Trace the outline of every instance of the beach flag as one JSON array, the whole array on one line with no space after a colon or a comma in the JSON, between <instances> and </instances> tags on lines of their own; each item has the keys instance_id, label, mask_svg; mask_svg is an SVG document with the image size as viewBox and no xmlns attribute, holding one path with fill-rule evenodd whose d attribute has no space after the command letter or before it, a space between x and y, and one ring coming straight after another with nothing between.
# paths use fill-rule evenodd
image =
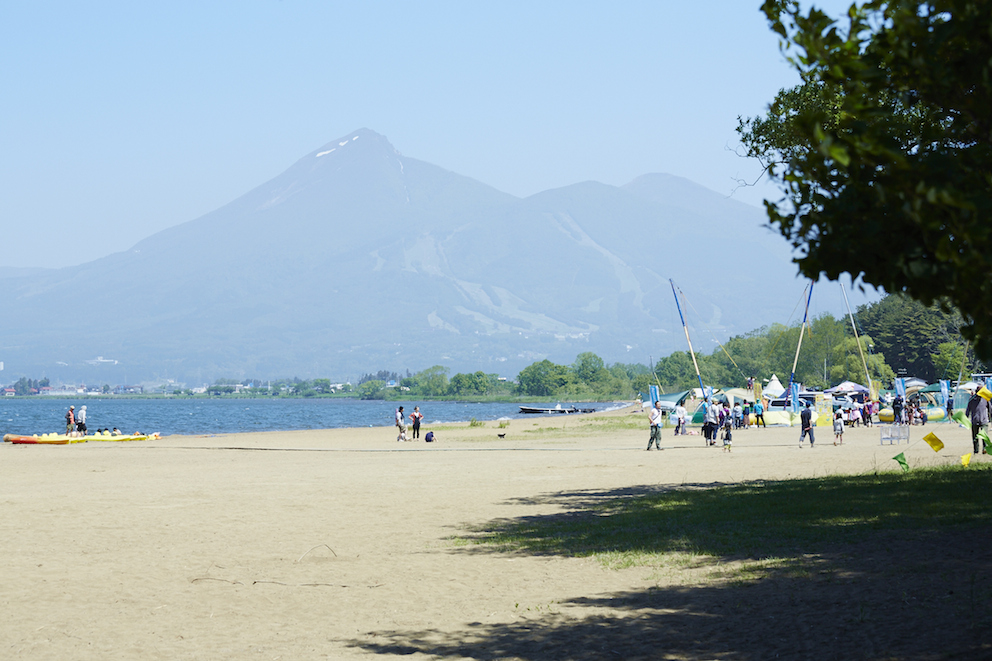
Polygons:
<instances>
[{"instance_id":1,"label":"beach flag","mask_svg":"<svg viewBox=\"0 0 992 661\"><path fill-rule=\"evenodd\" d=\"M980 429L976 436L977 439L981 440L986 451L987 452L992 451L992 441L989 437L985 429Z\"/></svg>"},{"instance_id":2,"label":"beach flag","mask_svg":"<svg viewBox=\"0 0 992 661\"><path fill-rule=\"evenodd\" d=\"M649 385L649 395L650 401L653 407L655 402L659 401L660 397L660 393L658 385Z\"/></svg>"},{"instance_id":3,"label":"beach flag","mask_svg":"<svg viewBox=\"0 0 992 661\"><path fill-rule=\"evenodd\" d=\"M967 425L968 419L964 410L959 409L952 414L952 419L962 425Z\"/></svg>"},{"instance_id":4,"label":"beach flag","mask_svg":"<svg viewBox=\"0 0 992 661\"><path fill-rule=\"evenodd\" d=\"M988 390L984 385L978 390L977 394L983 398L987 401L992 400L992 391Z\"/></svg>"},{"instance_id":5,"label":"beach flag","mask_svg":"<svg viewBox=\"0 0 992 661\"><path fill-rule=\"evenodd\" d=\"M972 454L968 453L969 454L962 455L961 458L962 465L966 467L970 464L970 462Z\"/></svg>"},{"instance_id":6,"label":"beach flag","mask_svg":"<svg viewBox=\"0 0 992 661\"><path fill-rule=\"evenodd\" d=\"M935 452L939 452L940 450L944 448L944 444L935 434L931 432L924 436L923 439Z\"/></svg>"},{"instance_id":7,"label":"beach flag","mask_svg":"<svg viewBox=\"0 0 992 661\"><path fill-rule=\"evenodd\" d=\"M904 453L900 453L892 458L899 463L901 467L904 472L909 472L909 467L906 459Z\"/></svg>"},{"instance_id":8,"label":"beach flag","mask_svg":"<svg viewBox=\"0 0 992 661\"><path fill-rule=\"evenodd\" d=\"M906 393L905 378L897 378L894 382L895 389L897 394L905 399Z\"/></svg>"},{"instance_id":9,"label":"beach flag","mask_svg":"<svg viewBox=\"0 0 992 661\"><path fill-rule=\"evenodd\" d=\"M941 380L939 381L941 392L941 399L942 403L946 403L950 396L949 380Z\"/></svg>"}]
</instances>

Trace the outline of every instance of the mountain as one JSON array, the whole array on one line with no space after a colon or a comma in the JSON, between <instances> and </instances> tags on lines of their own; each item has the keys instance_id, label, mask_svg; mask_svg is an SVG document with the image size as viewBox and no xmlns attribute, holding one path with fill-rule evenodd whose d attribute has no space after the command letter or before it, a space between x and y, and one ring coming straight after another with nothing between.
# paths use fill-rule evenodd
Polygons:
<instances>
[{"instance_id":1,"label":"mountain","mask_svg":"<svg viewBox=\"0 0 992 661\"><path fill-rule=\"evenodd\" d=\"M514 377L521 368L545 357L567 364L581 351L594 351L608 362L644 362L683 347L684 340L669 281L670 276L692 302L693 333L707 329L722 338L788 318L802 290L786 243L765 228L763 211L726 198L682 178L659 174L645 175L621 187L587 181L520 199L471 179L399 154L385 137L364 128L312 151L277 177L211 213L148 237L130 250L75 267L19 273L0 270L0 303L8 320L0 340L0 355L10 374L118 383L167 377L199 384L220 377L326 376L345 379L380 369L416 371L438 363L457 371L487 371ZM85 363L98 355L116 360L118 365ZM772 282L783 296L765 296Z\"/></svg>"}]
</instances>

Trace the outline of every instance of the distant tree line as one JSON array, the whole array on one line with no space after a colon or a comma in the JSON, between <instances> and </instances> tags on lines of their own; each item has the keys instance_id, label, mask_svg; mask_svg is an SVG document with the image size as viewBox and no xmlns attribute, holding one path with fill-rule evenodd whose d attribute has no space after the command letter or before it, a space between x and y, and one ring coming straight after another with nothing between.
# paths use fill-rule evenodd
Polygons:
<instances>
[{"instance_id":1,"label":"distant tree line","mask_svg":"<svg viewBox=\"0 0 992 661\"><path fill-rule=\"evenodd\" d=\"M532 397L576 401L627 399L646 393L651 384L658 384L666 392L686 390L699 386L689 351L677 351L651 365L607 363L593 352L580 353L572 364L560 365L544 359L522 369L514 382L484 371L451 374L448 367L437 365L405 376L387 369L365 374L353 390L350 384L335 386L329 379L243 380L219 380L208 389L211 394L242 393L257 396L323 396L342 391L364 399L431 398L465 398L470 399ZM812 389L824 389L846 380L865 383L864 355L872 380L888 388L897 375L916 376L931 382L941 379L956 379L984 369L958 330L962 323L960 314L944 312L938 304L927 306L903 295L889 295L874 303L858 307L855 319L859 332L856 340L849 317L817 316L808 325L796 369L796 380ZM695 354L704 385L727 388L743 386L749 376L765 380L775 373L785 382L791 371L800 332L800 324L789 325L775 324L732 337L710 354Z\"/></svg>"},{"instance_id":2,"label":"distant tree line","mask_svg":"<svg viewBox=\"0 0 992 661\"><path fill-rule=\"evenodd\" d=\"M846 380L865 383L865 370L858 348L859 339L871 378L889 388L896 375L914 376L933 382L939 379L953 380L984 368L960 333L960 314L943 312L937 304L927 306L904 295L887 295L878 302L860 306L855 316L859 337L856 341L849 317L835 318L828 313L815 318L809 325L796 368L796 380L809 388L824 389ZM733 337L710 354L696 354L705 385L731 387L743 385L748 377L767 378L776 373L784 381L791 372L800 330L799 324L790 327L777 324ZM699 386L689 353L674 352L656 363L654 371L663 387L680 390Z\"/></svg>"},{"instance_id":3,"label":"distant tree line","mask_svg":"<svg viewBox=\"0 0 992 661\"><path fill-rule=\"evenodd\" d=\"M48 387L50 384L48 377L37 380L33 380L26 377L21 377L19 380L7 387L13 388L16 395L27 395L32 394L32 390L36 393L41 387Z\"/></svg>"}]
</instances>

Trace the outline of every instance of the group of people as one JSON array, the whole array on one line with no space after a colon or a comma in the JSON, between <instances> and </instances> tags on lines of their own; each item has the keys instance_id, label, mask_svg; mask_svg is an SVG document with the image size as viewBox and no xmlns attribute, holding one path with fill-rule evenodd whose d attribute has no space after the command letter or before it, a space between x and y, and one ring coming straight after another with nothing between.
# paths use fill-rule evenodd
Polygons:
<instances>
[{"instance_id":1,"label":"group of people","mask_svg":"<svg viewBox=\"0 0 992 661\"><path fill-rule=\"evenodd\" d=\"M78 438L86 435L88 430L86 422L87 416L87 408L84 404L77 412L74 405L71 405L65 415L66 427L65 435ZM113 429L109 428L98 428L95 433L100 434L107 432L112 436L122 436L125 434L115 426ZM142 432L138 431L133 434L140 437Z\"/></svg>"},{"instance_id":2,"label":"group of people","mask_svg":"<svg viewBox=\"0 0 992 661\"><path fill-rule=\"evenodd\" d=\"M918 400L912 402L906 403L902 396L897 395L892 404L894 420L893 424L925 425L928 420L926 409ZM949 404L947 410L947 419L950 419L953 408L952 400L949 400Z\"/></svg>"},{"instance_id":3,"label":"group of people","mask_svg":"<svg viewBox=\"0 0 992 661\"><path fill-rule=\"evenodd\" d=\"M767 427L764 420L764 406L760 403L738 402L732 407L726 402L721 403L714 400L706 404L702 431L707 445L716 445L718 434L723 430L721 437L725 451L731 451L733 429L749 429L751 425L751 414L755 415L755 426ZM660 445L661 432L664 422L664 412L660 401L655 401L649 414L651 432L647 450L651 450L653 445L658 450L662 449ZM675 436L687 435L688 412L683 404L679 403L672 412L672 416L675 420Z\"/></svg>"},{"instance_id":4,"label":"group of people","mask_svg":"<svg viewBox=\"0 0 992 661\"><path fill-rule=\"evenodd\" d=\"M399 406L395 412L395 425L399 431L397 442L403 442L415 440L420 438L420 432L423 415L420 411L419 406L415 406L414 411L409 414L410 425L412 428L412 438L407 440L407 417L404 413L404 406ZM424 442L435 442L435 436L432 431L428 431L424 438Z\"/></svg>"},{"instance_id":5,"label":"group of people","mask_svg":"<svg viewBox=\"0 0 992 661\"><path fill-rule=\"evenodd\" d=\"M76 413L74 405L71 405L65 415L66 425L65 435L69 436L78 437L85 435L87 431L86 420L86 411L87 407L84 405Z\"/></svg>"}]
</instances>

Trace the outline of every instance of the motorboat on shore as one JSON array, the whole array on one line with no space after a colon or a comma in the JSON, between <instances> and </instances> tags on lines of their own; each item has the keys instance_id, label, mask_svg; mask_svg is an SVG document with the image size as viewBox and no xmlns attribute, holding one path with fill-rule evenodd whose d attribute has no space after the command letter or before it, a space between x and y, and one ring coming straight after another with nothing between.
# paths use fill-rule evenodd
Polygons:
<instances>
[{"instance_id":1,"label":"motorboat on shore","mask_svg":"<svg viewBox=\"0 0 992 661\"><path fill-rule=\"evenodd\" d=\"M595 412L595 408L578 408L573 406L568 408L563 408L559 402L555 407L536 407L520 406L520 413L529 414L561 414L590 413Z\"/></svg>"}]
</instances>

